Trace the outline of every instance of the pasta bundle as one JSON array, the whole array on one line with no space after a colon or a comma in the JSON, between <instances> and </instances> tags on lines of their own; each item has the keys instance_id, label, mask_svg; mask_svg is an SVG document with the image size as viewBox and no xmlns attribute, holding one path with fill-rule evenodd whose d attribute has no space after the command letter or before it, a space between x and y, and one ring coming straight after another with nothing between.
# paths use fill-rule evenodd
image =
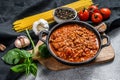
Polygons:
<instances>
[{"instance_id":1,"label":"pasta bundle","mask_svg":"<svg viewBox=\"0 0 120 80\"><path fill-rule=\"evenodd\" d=\"M32 28L33 23L41 18L42 18L48 21L49 23L54 22L53 13L54 9L44 12L31 16L18 20L13 23L13 28L16 32L20 32L25 30L26 29L31 30ZM87 8L91 5L93 4L92 0L81 0L74 2L66 5L62 7L69 7L75 9L77 11L84 9L82 8Z\"/></svg>"}]
</instances>

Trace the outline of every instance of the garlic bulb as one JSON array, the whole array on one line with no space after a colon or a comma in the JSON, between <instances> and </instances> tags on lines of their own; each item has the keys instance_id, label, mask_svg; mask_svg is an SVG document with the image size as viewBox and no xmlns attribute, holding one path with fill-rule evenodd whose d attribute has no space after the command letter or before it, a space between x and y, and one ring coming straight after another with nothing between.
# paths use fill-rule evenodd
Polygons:
<instances>
[{"instance_id":1,"label":"garlic bulb","mask_svg":"<svg viewBox=\"0 0 120 80\"><path fill-rule=\"evenodd\" d=\"M23 48L29 45L30 45L30 40L25 36L21 36L17 37L17 38L14 43L17 48Z\"/></svg>"},{"instance_id":2,"label":"garlic bulb","mask_svg":"<svg viewBox=\"0 0 120 80\"><path fill-rule=\"evenodd\" d=\"M44 30L48 30L49 28L48 22L46 20L42 19L39 19L41 20L36 21L33 23L33 27L32 28L35 34L37 35L41 32L40 31Z\"/></svg>"}]
</instances>

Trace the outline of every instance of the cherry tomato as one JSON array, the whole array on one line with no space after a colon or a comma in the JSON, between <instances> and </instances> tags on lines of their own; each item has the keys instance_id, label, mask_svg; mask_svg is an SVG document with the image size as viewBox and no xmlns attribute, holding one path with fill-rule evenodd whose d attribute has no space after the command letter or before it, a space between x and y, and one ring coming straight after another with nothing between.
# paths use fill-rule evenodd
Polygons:
<instances>
[{"instance_id":1,"label":"cherry tomato","mask_svg":"<svg viewBox=\"0 0 120 80\"><path fill-rule=\"evenodd\" d=\"M101 14L99 13L93 13L91 19L93 23L98 23L102 22L103 18Z\"/></svg>"},{"instance_id":2,"label":"cherry tomato","mask_svg":"<svg viewBox=\"0 0 120 80\"><path fill-rule=\"evenodd\" d=\"M91 17L93 13L100 13L99 8L98 10L98 5L91 5L88 9L90 13L90 15Z\"/></svg>"},{"instance_id":3,"label":"cherry tomato","mask_svg":"<svg viewBox=\"0 0 120 80\"><path fill-rule=\"evenodd\" d=\"M79 11L78 15L81 21L87 21L89 18L89 11L87 9L83 9L85 10Z\"/></svg>"},{"instance_id":4,"label":"cherry tomato","mask_svg":"<svg viewBox=\"0 0 120 80\"><path fill-rule=\"evenodd\" d=\"M108 8L101 8L100 11L103 17L103 19L108 19L109 18L111 14L111 10Z\"/></svg>"}]
</instances>

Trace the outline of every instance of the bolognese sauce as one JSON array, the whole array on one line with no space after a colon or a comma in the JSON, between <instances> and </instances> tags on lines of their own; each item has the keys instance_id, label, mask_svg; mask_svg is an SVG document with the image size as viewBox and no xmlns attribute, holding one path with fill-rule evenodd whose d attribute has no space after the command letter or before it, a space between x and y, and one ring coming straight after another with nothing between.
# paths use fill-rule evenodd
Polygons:
<instances>
[{"instance_id":1,"label":"bolognese sauce","mask_svg":"<svg viewBox=\"0 0 120 80\"><path fill-rule=\"evenodd\" d=\"M95 33L88 29L84 26L83 26L76 24L67 24L62 26L61 26L52 32L50 36L49 43L50 48L56 56L57 56L63 59L64 60L66 60L72 62L81 62L86 61L90 59L95 56L99 48L99 42L96 35L95 34Z\"/></svg>"}]
</instances>

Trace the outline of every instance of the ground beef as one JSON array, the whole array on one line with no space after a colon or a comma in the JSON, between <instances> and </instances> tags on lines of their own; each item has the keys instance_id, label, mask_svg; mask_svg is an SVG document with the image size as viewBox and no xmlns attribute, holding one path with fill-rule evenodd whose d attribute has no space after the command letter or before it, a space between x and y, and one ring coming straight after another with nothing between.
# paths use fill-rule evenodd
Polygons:
<instances>
[{"instance_id":1,"label":"ground beef","mask_svg":"<svg viewBox=\"0 0 120 80\"><path fill-rule=\"evenodd\" d=\"M51 49L54 53L55 54L59 57L65 60L72 62L82 62L88 60L93 57L94 57L97 52L99 48L99 43L97 38L95 34L84 26L82 26L75 24L68 24L64 25L58 28L52 32L49 40L49 45Z\"/></svg>"}]
</instances>

